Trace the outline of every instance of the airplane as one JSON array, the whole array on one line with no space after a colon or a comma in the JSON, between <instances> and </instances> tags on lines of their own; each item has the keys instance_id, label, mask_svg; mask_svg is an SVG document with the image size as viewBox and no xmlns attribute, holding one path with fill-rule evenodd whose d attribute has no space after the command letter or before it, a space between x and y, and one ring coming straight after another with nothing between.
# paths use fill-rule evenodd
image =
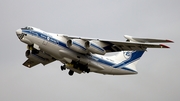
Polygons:
<instances>
[{"instance_id":1,"label":"airplane","mask_svg":"<svg viewBox=\"0 0 180 101\"><path fill-rule=\"evenodd\" d=\"M27 52L26 50L25 55L28 59L22 64L29 68L33 67L39 64L43 64L44 66L57 60L64 64L60 67L62 71L68 69L69 69L68 75L72 76L75 72L79 74L84 73L88 73L92 72L96 73L112 75L124 75L137 74L136 64L142 56L145 51L149 48L171 48L163 44L157 44L160 43L173 43L173 41L164 39L144 38L139 38L126 35L123 36L127 39L125 42L105 40L101 39L86 38L66 35L64 34L60 34L47 32L37 28L30 26L25 27L16 30L16 34L20 41L27 44ZM117 53L111 56L107 56L106 53Z\"/></svg>"}]
</instances>

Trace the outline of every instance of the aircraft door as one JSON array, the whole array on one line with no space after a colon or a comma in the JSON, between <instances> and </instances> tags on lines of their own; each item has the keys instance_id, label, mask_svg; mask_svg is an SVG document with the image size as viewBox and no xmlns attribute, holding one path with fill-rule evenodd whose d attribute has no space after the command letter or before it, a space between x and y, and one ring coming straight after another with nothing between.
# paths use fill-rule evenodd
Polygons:
<instances>
[{"instance_id":1,"label":"aircraft door","mask_svg":"<svg viewBox=\"0 0 180 101\"><path fill-rule=\"evenodd\" d=\"M48 44L48 41L46 41L49 40L49 36L48 38L47 36L47 40L44 40L42 41L44 42L41 44L46 45Z\"/></svg>"},{"instance_id":2,"label":"aircraft door","mask_svg":"<svg viewBox=\"0 0 180 101\"><path fill-rule=\"evenodd\" d=\"M48 41L44 40L43 43L43 45L47 45Z\"/></svg>"}]
</instances>

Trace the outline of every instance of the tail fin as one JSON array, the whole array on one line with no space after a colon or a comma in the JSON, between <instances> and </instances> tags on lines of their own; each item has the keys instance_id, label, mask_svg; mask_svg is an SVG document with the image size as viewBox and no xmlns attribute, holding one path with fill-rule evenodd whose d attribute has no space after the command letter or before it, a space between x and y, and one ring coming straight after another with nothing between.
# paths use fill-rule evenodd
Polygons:
<instances>
[{"instance_id":1,"label":"tail fin","mask_svg":"<svg viewBox=\"0 0 180 101\"><path fill-rule=\"evenodd\" d=\"M121 51L123 52L119 52L118 55L112 57L111 59L118 60L116 61L121 62L114 65L112 66L115 68L119 68L135 72L137 72L136 67L136 65L138 61L141 57L143 55L144 51Z\"/></svg>"}]
</instances>

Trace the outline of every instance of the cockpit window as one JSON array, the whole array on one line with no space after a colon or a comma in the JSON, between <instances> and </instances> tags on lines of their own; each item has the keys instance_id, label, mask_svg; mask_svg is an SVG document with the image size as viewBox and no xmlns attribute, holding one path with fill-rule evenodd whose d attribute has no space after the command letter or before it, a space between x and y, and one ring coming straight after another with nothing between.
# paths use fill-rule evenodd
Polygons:
<instances>
[{"instance_id":1,"label":"cockpit window","mask_svg":"<svg viewBox=\"0 0 180 101\"><path fill-rule=\"evenodd\" d=\"M33 28L28 26L24 28L21 29L32 30L33 30Z\"/></svg>"}]
</instances>

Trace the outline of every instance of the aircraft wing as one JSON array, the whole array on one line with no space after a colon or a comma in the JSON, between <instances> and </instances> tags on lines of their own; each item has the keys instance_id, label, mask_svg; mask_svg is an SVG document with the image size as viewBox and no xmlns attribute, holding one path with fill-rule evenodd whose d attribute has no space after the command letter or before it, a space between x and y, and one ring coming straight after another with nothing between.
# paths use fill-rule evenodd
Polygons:
<instances>
[{"instance_id":1,"label":"aircraft wing","mask_svg":"<svg viewBox=\"0 0 180 101\"><path fill-rule=\"evenodd\" d=\"M123 51L127 51L142 50L144 51L148 48L170 48L168 46L161 44L154 44L140 43L128 42L124 42L110 41L103 41L102 39L102 42L107 43L109 44L105 47L103 48L107 51L105 52L112 52Z\"/></svg>"},{"instance_id":2,"label":"aircraft wing","mask_svg":"<svg viewBox=\"0 0 180 101\"><path fill-rule=\"evenodd\" d=\"M32 54L32 53L27 56L28 59L23 63L23 65L29 68L30 68L41 63L41 64L46 65L56 60L57 59L55 59L49 55L40 51L38 54Z\"/></svg>"},{"instance_id":3,"label":"aircraft wing","mask_svg":"<svg viewBox=\"0 0 180 101\"><path fill-rule=\"evenodd\" d=\"M136 38L136 40L137 40L140 42L134 41L129 41L125 42L115 41L106 40L89 38L84 38L72 36L73 37L69 36L65 36L66 38L71 39L80 39L86 41L90 41L95 42L96 46L96 47L100 47L99 46L103 48L106 52L106 53L111 52L126 51L142 50L144 51L148 48L169 48L169 47L163 44L155 44L150 43L151 42L154 42L155 43L156 40L156 43L160 42L165 42L163 41L169 42L173 42L169 40L157 39L151 39L145 38L147 39L139 38L140 39ZM139 40L143 41L142 40L144 41L142 42L139 41ZM145 40L146 42L145 44L144 42ZM151 41L149 42L148 44L148 41Z\"/></svg>"}]
</instances>

